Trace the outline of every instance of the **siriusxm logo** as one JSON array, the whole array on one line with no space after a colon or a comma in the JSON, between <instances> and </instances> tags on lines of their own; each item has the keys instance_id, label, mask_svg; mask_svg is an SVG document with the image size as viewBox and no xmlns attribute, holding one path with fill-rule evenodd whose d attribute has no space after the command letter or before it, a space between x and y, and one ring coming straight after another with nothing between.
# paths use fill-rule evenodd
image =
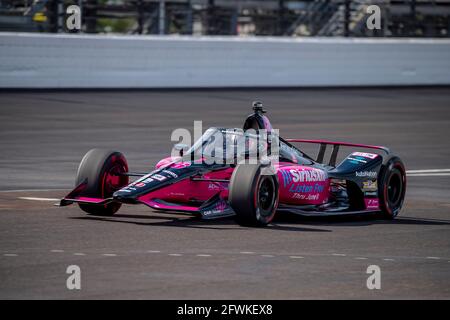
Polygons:
<instances>
[{"instance_id":1,"label":"siriusxm logo","mask_svg":"<svg viewBox=\"0 0 450 320\"><path fill-rule=\"evenodd\" d=\"M327 177L326 173L324 171L316 169L306 170L291 169L290 172L292 176L293 180L293 182L309 182L326 181Z\"/></svg>"},{"instance_id":2,"label":"siriusxm logo","mask_svg":"<svg viewBox=\"0 0 450 320\"><path fill-rule=\"evenodd\" d=\"M281 170L279 171L282 175L283 179L283 183L284 187L288 186L292 181L292 177L289 173L289 172L285 170Z\"/></svg>"},{"instance_id":3,"label":"siriusxm logo","mask_svg":"<svg viewBox=\"0 0 450 320\"><path fill-rule=\"evenodd\" d=\"M377 176L377 172L371 171L356 171L355 175L357 176L355 177L366 177L375 178Z\"/></svg>"},{"instance_id":4,"label":"siriusxm logo","mask_svg":"<svg viewBox=\"0 0 450 320\"><path fill-rule=\"evenodd\" d=\"M285 170L280 170L282 175L283 181L284 186L290 185L291 183L312 182L323 182L327 180L327 175L324 171L317 169L303 170L305 169L290 169L289 171Z\"/></svg>"}]
</instances>

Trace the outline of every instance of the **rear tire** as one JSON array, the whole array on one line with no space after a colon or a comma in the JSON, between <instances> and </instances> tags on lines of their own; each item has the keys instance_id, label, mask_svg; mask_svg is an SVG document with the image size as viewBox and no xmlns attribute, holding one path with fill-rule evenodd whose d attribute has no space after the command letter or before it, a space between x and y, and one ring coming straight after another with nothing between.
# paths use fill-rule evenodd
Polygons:
<instances>
[{"instance_id":1,"label":"rear tire","mask_svg":"<svg viewBox=\"0 0 450 320\"><path fill-rule=\"evenodd\" d=\"M235 169L231 178L229 190L229 202L236 214L236 220L240 225L247 226L264 226L270 223L273 219L278 205L279 191L278 179L276 174L268 175L262 175L261 172L264 167L260 164L239 164Z\"/></svg>"},{"instance_id":2,"label":"rear tire","mask_svg":"<svg viewBox=\"0 0 450 320\"><path fill-rule=\"evenodd\" d=\"M406 189L406 171L403 163L399 157L393 156L386 163L381 170L379 176L379 191L378 189L382 217L386 219L394 219L399 213L402 207L404 201Z\"/></svg>"},{"instance_id":3,"label":"rear tire","mask_svg":"<svg viewBox=\"0 0 450 320\"><path fill-rule=\"evenodd\" d=\"M76 181L76 187L86 180L87 186L83 192L83 196L97 198L108 198L112 196L114 192L128 184L128 176L122 176L117 174L128 172L128 165L126 159L123 154L119 152L100 149L91 149L83 158L78 169ZM79 207L84 211L91 215L108 216L112 215L120 209L122 203L114 202L102 205L79 203Z\"/></svg>"}]
</instances>

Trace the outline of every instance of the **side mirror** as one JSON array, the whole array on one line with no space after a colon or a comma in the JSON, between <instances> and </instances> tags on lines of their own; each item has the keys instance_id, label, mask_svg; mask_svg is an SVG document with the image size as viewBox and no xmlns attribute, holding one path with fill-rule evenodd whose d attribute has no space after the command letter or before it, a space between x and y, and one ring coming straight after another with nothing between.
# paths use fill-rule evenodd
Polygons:
<instances>
[{"instance_id":1,"label":"side mirror","mask_svg":"<svg viewBox=\"0 0 450 320\"><path fill-rule=\"evenodd\" d=\"M175 144L174 146L175 150L178 150L179 151L179 155L182 157L184 153L184 151L188 150L189 148L189 146L188 145L179 143L180 144Z\"/></svg>"}]
</instances>

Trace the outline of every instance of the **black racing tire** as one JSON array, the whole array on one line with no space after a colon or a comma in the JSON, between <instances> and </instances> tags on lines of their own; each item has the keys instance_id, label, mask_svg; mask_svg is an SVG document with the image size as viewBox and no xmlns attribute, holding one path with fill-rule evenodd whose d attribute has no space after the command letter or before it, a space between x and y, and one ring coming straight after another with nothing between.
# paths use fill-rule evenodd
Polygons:
<instances>
[{"instance_id":1,"label":"black racing tire","mask_svg":"<svg viewBox=\"0 0 450 320\"><path fill-rule=\"evenodd\" d=\"M277 174L265 175L262 174L263 165L259 164L238 164L234 170L230 181L229 190L229 203L236 215L235 218L240 225L258 227L265 226L272 221L277 210L279 198L279 187Z\"/></svg>"},{"instance_id":2,"label":"black racing tire","mask_svg":"<svg viewBox=\"0 0 450 320\"><path fill-rule=\"evenodd\" d=\"M381 214L384 219L394 219L399 213L403 205L406 191L406 174L405 167L400 158L396 156L393 156L388 159L381 169L378 178L379 183L378 186L378 191L380 203Z\"/></svg>"},{"instance_id":3,"label":"black racing tire","mask_svg":"<svg viewBox=\"0 0 450 320\"><path fill-rule=\"evenodd\" d=\"M76 179L76 186L86 181L88 186L83 191L83 197L103 198L107 198L111 197L113 193L128 184L128 176L116 175L120 173L128 172L128 165L126 159L121 152L99 149L92 149L84 156L79 166ZM121 206L121 203L115 202L101 205L93 204L87 204L79 203L79 207L88 214L102 216L110 216L117 212Z\"/></svg>"}]
</instances>

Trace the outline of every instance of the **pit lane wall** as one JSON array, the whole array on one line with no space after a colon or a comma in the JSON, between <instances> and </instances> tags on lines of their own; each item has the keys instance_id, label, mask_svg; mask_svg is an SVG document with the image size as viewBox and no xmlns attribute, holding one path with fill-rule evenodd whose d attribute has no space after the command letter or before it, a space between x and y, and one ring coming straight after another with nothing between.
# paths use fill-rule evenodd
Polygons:
<instances>
[{"instance_id":1,"label":"pit lane wall","mask_svg":"<svg viewBox=\"0 0 450 320\"><path fill-rule=\"evenodd\" d=\"M8 33L0 33L0 88L188 88L241 87L350 86L429 85L450 85L450 40L428 39L355 39L333 38L267 38L151 36L117 36L95 35Z\"/></svg>"}]
</instances>

